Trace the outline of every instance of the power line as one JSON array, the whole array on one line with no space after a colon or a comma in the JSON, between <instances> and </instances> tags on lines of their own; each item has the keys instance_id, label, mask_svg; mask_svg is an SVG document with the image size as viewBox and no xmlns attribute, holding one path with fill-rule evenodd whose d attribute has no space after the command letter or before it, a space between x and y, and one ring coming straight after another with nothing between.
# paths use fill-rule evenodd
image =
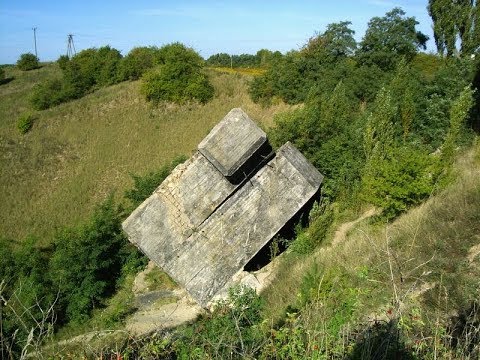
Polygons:
<instances>
[{"instance_id":1,"label":"power line","mask_svg":"<svg viewBox=\"0 0 480 360\"><path fill-rule=\"evenodd\" d=\"M67 39L67 57L70 58L76 55L76 50L74 45L73 36L75 35L71 34L68 34Z\"/></svg>"},{"instance_id":2,"label":"power line","mask_svg":"<svg viewBox=\"0 0 480 360\"><path fill-rule=\"evenodd\" d=\"M37 49L36 34L37 27L33 27L32 29L33 31L34 39L35 55L38 59Z\"/></svg>"}]
</instances>

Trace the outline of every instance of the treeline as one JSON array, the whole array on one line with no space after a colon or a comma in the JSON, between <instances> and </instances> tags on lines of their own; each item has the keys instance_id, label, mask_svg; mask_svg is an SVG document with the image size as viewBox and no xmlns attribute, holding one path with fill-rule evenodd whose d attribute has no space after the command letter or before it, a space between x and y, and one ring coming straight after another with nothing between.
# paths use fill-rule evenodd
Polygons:
<instances>
[{"instance_id":1,"label":"treeline","mask_svg":"<svg viewBox=\"0 0 480 360\"><path fill-rule=\"evenodd\" d=\"M152 172L143 176L133 176L134 186L124 194L124 202L116 203L112 194L102 203L97 206L90 220L77 227L60 229L54 239L52 245L45 247L39 245L40 240L32 236L19 243L0 237L0 313L1 317L0 340L0 352L2 358L20 358L22 351L32 352L51 334L66 324L77 325L85 324L90 319L93 309L104 308L108 300L118 289L129 274L134 274L146 265L147 260L127 239L121 227L122 222L168 175L175 166L184 161L186 157L179 157L156 172ZM122 304L114 311L106 315L102 320L105 326L111 327L123 319L131 311L127 304Z\"/></svg>"},{"instance_id":2,"label":"treeline","mask_svg":"<svg viewBox=\"0 0 480 360\"><path fill-rule=\"evenodd\" d=\"M357 43L348 21L328 25L326 31L315 35L298 51L291 51L263 74L252 81L249 91L253 100L265 104L279 99L291 104L304 103L302 107L277 116L270 137L275 146L288 140L293 142L325 176L324 195L332 200L345 199L367 202L382 208L386 217L390 219L426 198L445 181L455 145L470 140L472 126L479 121L478 94L475 102L474 88L479 86L480 62L468 56L445 58L418 52L424 48L427 37L416 29L417 22L411 17L407 17L401 9L396 8L382 16L372 18L361 42Z\"/></svg>"},{"instance_id":3,"label":"treeline","mask_svg":"<svg viewBox=\"0 0 480 360\"><path fill-rule=\"evenodd\" d=\"M142 91L148 101L158 101L162 100L181 103L190 100L195 100L203 103L209 101L213 96L214 91L206 76L202 71L204 61L194 50L179 43L171 43L160 48L154 47L138 47L131 50L124 58L118 50L108 46L83 50L70 59L65 55L60 57L57 61L62 71L61 77L49 79L34 88L31 98L31 102L35 110L43 110L67 101L79 98L97 89L128 80L136 80L145 75Z\"/></svg>"},{"instance_id":4,"label":"treeline","mask_svg":"<svg viewBox=\"0 0 480 360\"><path fill-rule=\"evenodd\" d=\"M255 55L249 54L232 55L225 53L220 53L212 55L205 61L208 66L223 67L245 68L246 67L261 68L265 68L273 64L277 61L282 58L283 55L278 51L273 52L267 49L260 49Z\"/></svg>"}]
</instances>

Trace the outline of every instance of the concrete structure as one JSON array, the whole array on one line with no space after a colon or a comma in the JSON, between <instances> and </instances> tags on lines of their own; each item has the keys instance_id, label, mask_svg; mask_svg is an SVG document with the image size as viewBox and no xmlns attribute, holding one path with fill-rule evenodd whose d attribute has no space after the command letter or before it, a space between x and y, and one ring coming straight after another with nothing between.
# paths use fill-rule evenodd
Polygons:
<instances>
[{"instance_id":1,"label":"concrete structure","mask_svg":"<svg viewBox=\"0 0 480 360\"><path fill-rule=\"evenodd\" d=\"M134 211L123 224L130 241L137 245L145 254L189 292L203 308L248 262L318 191L323 177L290 142L282 146L276 154L272 153L264 132L240 109L232 109L199 145L199 150L186 162L176 167L151 196Z\"/></svg>"}]
</instances>

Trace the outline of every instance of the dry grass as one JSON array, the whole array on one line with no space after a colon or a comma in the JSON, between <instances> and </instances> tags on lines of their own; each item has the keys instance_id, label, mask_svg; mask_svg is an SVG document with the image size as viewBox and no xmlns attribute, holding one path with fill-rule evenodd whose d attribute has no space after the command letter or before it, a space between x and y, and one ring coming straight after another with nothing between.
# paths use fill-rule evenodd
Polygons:
<instances>
[{"instance_id":1,"label":"dry grass","mask_svg":"<svg viewBox=\"0 0 480 360\"><path fill-rule=\"evenodd\" d=\"M7 69L7 76L14 76L15 80L0 86L0 139L1 155L0 194L1 202L0 235L20 240L29 234L37 235L44 243L48 243L56 229L76 224L89 216L93 207L105 198L114 189L119 197L132 183L129 173L142 174L157 168L181 154L190 155L204 136L232 108L241 107L263 127L271 127L274 114L288 108L282 104L268 108L262 108L251 101L247 93L248 78L244 76L208 71L217 92L214 100L204 106L198 105L151 107L139 94L139 82L126 82L99 90L83 98L35 114L36 118L33 128L27 135L21 135L16 128L16 121L19 115L29 109L28 98L33 84L59 73L56 65L52 64L30 72L19 72L13 69Z\"/></svg>"}]
</instances>

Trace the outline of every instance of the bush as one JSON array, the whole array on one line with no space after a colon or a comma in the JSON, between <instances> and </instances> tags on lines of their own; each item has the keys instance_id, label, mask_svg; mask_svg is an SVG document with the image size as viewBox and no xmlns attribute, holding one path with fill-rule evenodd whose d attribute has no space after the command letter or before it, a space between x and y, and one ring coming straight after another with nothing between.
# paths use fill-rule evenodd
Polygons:
<instances>
[{"instance_id":1,"label":"bush","mask_svg":"<svg viewBox=\"0 0 480 360\"><path fill-rule=\"evenodd\" d=\"M67 67L70 60L68 56L66 55L61 55L57 60L57 64L58 64L61 70L65 70Z\"/></svg>"},{"instance_id":2,"label":"bush","mask_svg":"<svg viewBox=\"0 0 480 360\"><path fill-rule=\"evenodd\" d=\"M65 86L61 79L49 79L44 82L34 86L30 100L32 105L35 110L44 110L57 105L67 100L66 99Z\"/></svg>"},{"instance_id":3,"label":"bush","mask_svg":"<svg viewBox=\"0 0 480 360\"><path fill-rule=\"evenodd\" d=\"M158 63L159 59L159 49L155 47L135 47L120 61L118 69L118 74L119 80L136 80L140 78L146 71L154 67Z\"/></svg>"},{"instance_id":4,"label":"bush","mask_svg":"<svg viewBox=\"0 0 480 360\"><path fill-rule=\"evenodd\" d=\"M212 99L214 95L214 88L210 83L206 75L202 73L203 61L201 58L193 49L187 48L184 45L177 43L162 47L159 51L159 57L161 65L158 69L149 72L144 76L141 90L147 100L156 103L163 101L172 102L180 104L193 100L205 103Z\"/></svg>"},{"instance_id":5,"label":"bush","mask_svg":"<svg viewBox=\"0 0 480 360\"><path fill-rule=\"evenodd\" d=\"M103 305L104 298L112 295L127 259L133 262L132 251L138 257L138 252L129 245L121 227L122 213L115 205L111 195L95 212L90 222L76 229L67 229L56 236L54 252L50 262L50 275L52 279L52 283L58 286L60 297L57 313L60 323L73 321L77 322L87 320L93 308Z\"/></svg>"},{"instance_id":6,"label":"bush","mask_svg":"<svg viewBox=\"0 0 480 360\"><path fill-rule=\"evenodd\" d=\"M20 116L17 122L17 127L21 134L25 134L30 131L33 126L34 120L34 116L31 114L27 113Z\"/></svg>"},{"instance_id":7,"label":"bush","mask_svg":"<svg viewBox=\"0 0 480 360\"><path fill-rule=\"evenodd\" d=\"M395 148L382 158L374 158L367 165L362 181L362 195L363 199L383 209L383 214L387 219L391 219L427 198L433 192L434 184L436 163L437 159L419 150L404 146L404 147Z\"/></svg>"},{"instance_id":8,"label":"bush","mask_svg":"<svg viewBox=\"0 0 480 360\"><path fill-rule=\"evenodd\" d=\"M26 54L22 54L17 62L17 67L21 70L26 71L38 68L39 66L39 60L36 56L31 53L24 53Z\"/></svg>"},{"instance_id":9,"label":"bush","mask_svg":"<svg viewBox=\"0 0 480 360\"><path fill-rule=\"evenodd\" d=\"M1 66L0 69L0 83L2 83L5 79L5 72L3 68Z\"/></svg>"}]
</instances>

